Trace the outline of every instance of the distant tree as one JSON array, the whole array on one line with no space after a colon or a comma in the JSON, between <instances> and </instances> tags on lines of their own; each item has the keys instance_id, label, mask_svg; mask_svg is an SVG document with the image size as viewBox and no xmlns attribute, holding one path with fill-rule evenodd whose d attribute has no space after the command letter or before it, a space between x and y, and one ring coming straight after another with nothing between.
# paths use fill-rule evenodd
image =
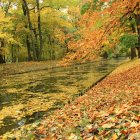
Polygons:
<instances>
[{"instance_id":1,"label":"distant tree","mask_svg":"<svg viewBox=\"0 0 140 140\"><path fill-rule=\"evenodd\" d=\"M68 11L79 4L80 0L74 0L71 2L67 0L52 0L54 1L46 0L41 1L39 0L1 0L0 3L0 59L0 63L5 63L7 58L14 62L22 60L35 61L46 59L54 59L56 54L61 55L60 53L61 51L63 56L64 54L62 50L66 50L66 44L68 43L66 38L67 34L73 30L73 25L75 18L72 14L68 13ZM48 51L49 53L51 55L48 55Z\"/></svg>"}]
</instances>

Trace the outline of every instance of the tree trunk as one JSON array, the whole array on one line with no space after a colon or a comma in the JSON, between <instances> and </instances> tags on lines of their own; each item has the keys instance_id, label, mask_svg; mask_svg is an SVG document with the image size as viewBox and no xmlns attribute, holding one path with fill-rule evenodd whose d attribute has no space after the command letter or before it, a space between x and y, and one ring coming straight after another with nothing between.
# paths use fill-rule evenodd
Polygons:
<instances>
[{"instance_id":1,"label":"tree trunk","mask_svg":"<svg viewBox=\"0 0 140 140\"><path fill-rule=\"evenodd\" d=\"M50 60L52 60L52 52L53 48L51 47L53 47L52 40L50 35L48 35L48 38L49 48L50 46L49 50L50 56Z\"/></svg>"},{"instance_id":2,"label":"tree trunk","mask_svg":"<svg viewBox=\"0 0 140 140\"><path fill-rule=\"evenodd\" d=\"M137 58L136 49L134 46L131 46L131 60L135 58L136 56ZM135 33L136 33L136 29L134 25L132 23L131 28L132 26L132 32ZM132 21L132 18L131 19Z\"/></svg>"},{"instance_id":3,"label":"tree trunk","mask_svg":"<svg viewBox=\"0 0 140 140\"><path fill-rule=\"evenodd\" d=\"M33 57L35 61L36 59L36 54L35 49L34 40L32 35L33 31L32 23L31 22L29 10L28 5L26 0L23 0L23 5L25 8L28 21L29 28L31 32L31 44L29 45L32 45L33 53Z\"/></svg>"},{"instance_id":4,"label":"tree trunk","mask_svg":"<svg viewBox=\"0 0 140 140\"><path fill-rule=\"evenodd\" d=\"M107 59L108 57L108 53L105 51L102 56L103 56L104 59Z\"/></svg>"},{"instance_id":5,"label":"tree trunk","mask_svg":"<svg viewBox=\"0 0 140 140\"><path fill-rule=\"evenodd\" d=\"M35 43L35 49L37 60L39 60L39 53L38 43L37 39L38 41L38 36L35 28L34 27L34 31Z\"/></svg>"},{"instance_id":6,"label":"tree trunk","mask_svg":"<svg viewBox=\"0 0 140 140\"><path fill-rule=\"evenodd\" d=\"M5 63L5 60L3 55L1 53L0 55L0 63Z\"/></svg>"},{"instance_id":7,"label":"tree trunk","mask_svg":"<svg viewBox=\"0 0 140 140\"><path fill-rule=\"evenodd\" d=\"M37 7L38 19L38 26L39 38L40 46L39 55L39 59L41 59L42 53L43 44L41 43L43 43L42 40L42 36L41 25L41 21L40 8L39 0L36 0Z\"/></svg>"},{"instance_id":8,"label":"tree trunk","mask_svg":"<svg viewBox=\"0 0 140 140\"><path fill-rule=\"evenodd\" d=\"M32 61L31 48L29 38L27 34L26 41L27 48L28 56L28 61Z\"/></svg>"},{"instance_id":9,"label":"tree trunk","mask_svg":"<svg viewBox=\"0 0 140 140\"><path fill-rule=\"evenodd\" d=\"M0 63L5 63L5 57L3 53L3 49L2 49L4 46L4 42L5 41L1 40L0 45Z\"/></svg>"},{"instance_id":10,"label":"tree trunk","mask_svg":"<svg viewBox=\"0 0 140 140\"><path fill-rule=\"evenodd\" d=\"M140 58L140 46L136 47L138 54L138 58Z\"/></svg>"},{"instance_id":11,"label":"tree trunk","mask_svg":"<svg viewBox=\"0 0 140 140\"><path fill-rule=\"evenodd\" d=\"M131 60L135 58L136 56L136 50L133 46L131 49Z\"/></svg>"},{"instance_id":12,"label":"tree trunk","mask_svg":"<svg viewBox=\"0 0 140 140\"><path fill-rule=\"evenodd\" d=\"M31 46L28 35L26 37L26 44L28 55L28 61L31 61L32 59L31 50ZM26 17L27 15L26 10L24 4L22 4L22 8L24 16ZM25 27L26 28L28 28L26 24Z\"/></svg>"},{"instance_id":13,"label":"tree trunk","mask_svg":"<svg viewBox=\"0 0 140 140\"><path fill-rule=\"evenodd\" d=\"M138 44L137 48L138 54L138 58L140 58L140 4L139 2L137 8L137 12L136 19L137 25L138 39Z\"/></svg>"}]
</instances>

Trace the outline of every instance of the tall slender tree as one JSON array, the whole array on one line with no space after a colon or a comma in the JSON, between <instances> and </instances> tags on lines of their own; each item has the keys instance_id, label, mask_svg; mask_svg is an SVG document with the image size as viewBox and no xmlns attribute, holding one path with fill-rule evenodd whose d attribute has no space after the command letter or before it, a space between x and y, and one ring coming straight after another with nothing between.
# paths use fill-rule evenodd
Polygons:
<instances>
[{"instance_id":1,"label":"tall slender tree","mask_svg":"<svg viewBox=\"0 0 140 140\"><path fill-rule=\"evenodd\" d=\"M37 8L38 21L38 25L39 39L40 46L39 55L39 59L41 59L42 53L43 44L42 35L41 23L41 19L40 8L39 0L36 0Z\"/></svg>"}]
</instances>

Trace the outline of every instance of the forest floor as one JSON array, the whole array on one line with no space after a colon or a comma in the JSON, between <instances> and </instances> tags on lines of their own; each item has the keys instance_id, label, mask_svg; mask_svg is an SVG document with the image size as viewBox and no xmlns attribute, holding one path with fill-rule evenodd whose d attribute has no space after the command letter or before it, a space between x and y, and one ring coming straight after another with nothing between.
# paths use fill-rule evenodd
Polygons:
<instances>
[{"instance_id":1,"label":"forest floor","mask_svg":"<svg viewBox=\"0 0 140 140\"><path fill-rule=\"evenodd\" d=\"M24 139L30 139L53 140L59 140L57 139L66 140L123 140L127 139L134 140L140 140L140 60L134 60L121 65L106 78L91 89L84 95L77 98L71 103L64 106L64 108L55 111L53 115L43 119L42 121L31 126L27 128L27 127L22 129L22 133L18 134L17 138L18 137L22 137Z\"/></svg>"}]
</instances>

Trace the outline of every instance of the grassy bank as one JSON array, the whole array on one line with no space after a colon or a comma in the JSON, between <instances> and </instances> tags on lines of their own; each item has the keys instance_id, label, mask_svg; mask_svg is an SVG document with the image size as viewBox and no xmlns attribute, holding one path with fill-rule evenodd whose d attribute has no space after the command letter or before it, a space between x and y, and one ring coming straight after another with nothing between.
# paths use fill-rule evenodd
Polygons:
<instances>
[{"instance_id":1,"label":"grassy bank","mask_svg":"<svg viewBox=\"0 0 140 140\"><path fill-rule=\"evenodd\" d=\"M140 140L140 60L135 60L126 63L120 66L114 71L106 78L90 90L84 95L80 97L78 97L75 101L70 104L65 105L65 107L61 109L56 111L53 115L46 118L40 122L28 127L22 129L22 133L18 133L17 137L21 137L26 140L27 139L55 140L57 139L68 140L122 140L129 139L134 140L132 139ZM16 138L16 132L14 135Z\"/></svg>"}]
</instances>

